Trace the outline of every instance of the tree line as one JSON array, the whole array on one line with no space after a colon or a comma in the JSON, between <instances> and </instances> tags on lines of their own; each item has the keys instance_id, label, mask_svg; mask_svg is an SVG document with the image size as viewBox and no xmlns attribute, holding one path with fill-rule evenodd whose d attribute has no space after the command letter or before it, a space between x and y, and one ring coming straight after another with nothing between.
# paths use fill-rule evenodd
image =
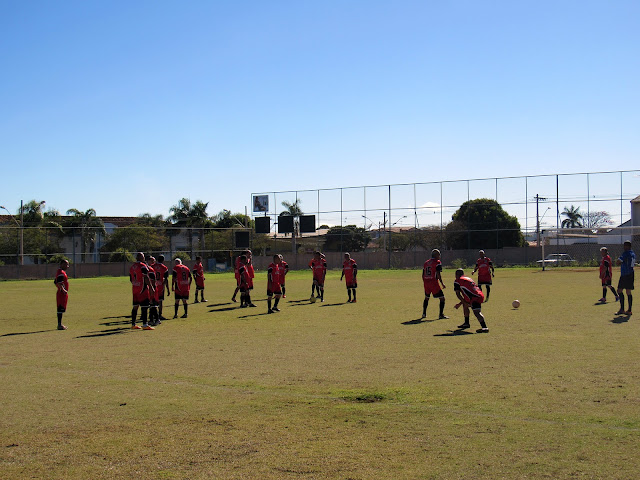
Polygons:
<instances>
[{"instance_id":1,"label":"tree line","mask_svg":"<svg viewBox=\"0 0 640 480\"><path fill-rule=\"evenodd\" d=\"M168 217L146 213L138 215L130 226L117 228L113 233L107 235L104 223L93 208L87 210L69 209L64 216L55 209L43 210L43 202L32 200L24 204L22 212L24 252L39 263L59 261L62 239L71 237L78 243L80 259L85 261L96 253L96 244L99 234L105 239L99 251L101 261L132 261L134 251L157 252L172 250L173 238L187 229L188 252L181 252L187 258L192 251L211 251L225 262L228 251L233 250L233 228L254 229L254 221L248 216L225 209L214 215L208 213L209 203L182 198L170 208ZM465 201L444 226L437 225L394 232L384 229L374 238L375 231L354 225L323 227L327 229L320 246L317 238L301 239L298 245L304 250L319 249L326 251L362 251L369 247L386 250L401 251L417 248L428 250L435 247L447 249L489 249L526 246L517 217L508 214L496 200L484 198ZM607 212L590 212L587 216L573 206L564 208L562 228L598 228L613 223ZM20 241L18 223L14 216L13 222L5 222L0 231L0 262L9 263L16 261ZM289 244L265 234L252 234L252 246L257 255L269 251L287 251ZM296 217L294 229L298 232L297 217L304 214L300 199L293 202L282 201L284 209L279 215L291 215Z\"/></svg>"}]
</instances>

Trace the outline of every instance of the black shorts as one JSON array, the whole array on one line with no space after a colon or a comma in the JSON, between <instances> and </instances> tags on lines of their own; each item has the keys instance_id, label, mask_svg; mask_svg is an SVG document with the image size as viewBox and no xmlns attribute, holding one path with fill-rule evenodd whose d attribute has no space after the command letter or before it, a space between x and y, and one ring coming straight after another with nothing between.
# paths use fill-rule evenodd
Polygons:
<instances>
[{"instance_id":1,"label":"black shorts","mask_svg":"<svg viewBox=\"0 0 640 480\"><path fill-rule=\"evenodd\" d=\"M189 298L189 294L183 295L181 295L176 292L174 293L174 297L177 303L178 300L188 300Z\"/></svg>"},{"instance_id":2,"label":"black shorts","mask_svg":"<svg viewBox=\"0 0 640 480\"><path fill-rule=\"evenodd\" d=\"M471 309L475 311L477 310L480 311L481 309L481 302L473 301L471 303Z\"/></svg>"},{"instance_id":3,"label":"black shorts","mask_svg":"<svg viewBox=\"0 0 640 480\"><path fill-rule=\"evenodd\" d=\"M146 300L138 300L134 299L133 304L133 306L139 306L145 308L149 306L150 302L151 301L147 298Z\"/></svg>"},{"instance_id":4,"label":"black shorts","mask_svg":"<svg viewBox=\"0 0 640 480\"><path fill-rule=\"evenodd\" d=\"M634 272L631 273L627 275L621 275L618 284L618 290L633 290L634 288Z\"/></svg>"},{"instance_id":5,"label":"black shorts","mask_svg":"<svg viewBox=\"0 0 640 480\"><path fill-rule=\"evenodd\" d=\"M274 295L278 296L282 294L281 289L278 287L277 289L271 290L268 289L267 292L267 297L271 297Z\"/></svg>"}]
</instances>

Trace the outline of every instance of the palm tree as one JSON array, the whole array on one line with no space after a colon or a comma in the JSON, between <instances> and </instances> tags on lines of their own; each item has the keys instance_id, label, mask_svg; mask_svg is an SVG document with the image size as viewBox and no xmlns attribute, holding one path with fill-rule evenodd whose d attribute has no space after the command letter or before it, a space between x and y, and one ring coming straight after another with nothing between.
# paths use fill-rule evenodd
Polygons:
<instances>
[{"instance_id":1,"label":"palm tree","mask_svg":"<svg viewBox=\"0 0 640 480\"><path fill-rule=\"evenodd\" d=\"M577 228L582 227L583 217L579 210L581 208L571 205L571 207L565 207L561 215L568 217L563 220L561 224L562 228Z\"/></svg>"},{"instance_id":2,"label":"palm tree","mask_svg":"<svg viewBox=\"0 0 640 480\"><path fill-rule=\"evenodd\" d=\"M69 222L68 226L77 228L78 226L81 231L81 258L84 263L86 260L83 255L94 248L98 233L104 235L107 233L103 222L97 215L95 210L91 208L84 212L77 209L71 209L67 210L67 215L73 215Z\"/></svg>"},{"instance_id":3,"label":"palm tree","mask_svg":"<svg viewBox=\"0 0 640 480\"><path fill-rule=\"evenodd\" d=\"M192 204L188 198L182 198L178 203L170 208L171 215L167 218L177 226L189 228L189 233L188 237L190 250L193 256L193 233L192 228L196 226L201 228L201 245L204 246L204 227L211 222L206 211L209 203L205 203L199 200Z\"/></svg>"},{"instance_id":4,"label":"palm tree","mask_svg":"<svg viewBox=\"0 0 640 480\"><path fill-rule=\"evenodd\" d=\"M301 199L296 199L293 203L286 201L282 201L281 204L287 209L280 213L280 216L294 216L293 225L294 232L292 234L292 238L298 235L299 231L299 219L298 217L304 214L300 207Z\"/></svg>"}]
</instances>

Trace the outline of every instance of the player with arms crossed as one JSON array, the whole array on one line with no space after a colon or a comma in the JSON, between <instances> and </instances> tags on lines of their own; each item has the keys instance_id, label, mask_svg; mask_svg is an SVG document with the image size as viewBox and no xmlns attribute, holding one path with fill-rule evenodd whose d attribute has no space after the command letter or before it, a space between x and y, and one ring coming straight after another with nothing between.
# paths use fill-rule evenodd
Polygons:
<instances>
[{"instance_id":1,"label":"player with arms crossed","mask_svg":"<svg viewBox=\"0 0 640 480\"><path fill-rule=\"evenodd\" d=\"M281 260L279 255L273 255L273 262L268 266L267 273L268 284L267 285L267 292L268 312L269 314L280 311L278 305L281 295L281 290L280 281L283 276L281 272ZM272 299L275 295L275 301L272 309Z\"/></svg>"},{"instance_id":2,"label":"player with arms crossed","mask_svg":"<svg viewBox=\"0 0 640 480\"><path fill-rule=\"evenodd\" d=\"M443 289L446 287L442 280L441 274L442 270L442 265L440 260L441 256L439 249L433 249L431 253L431 258L424 263L422 273L425 295L423 302L423 309L422 318L426 318L426 312L431 294L434 298L438 298L440 302L439 307L439 319L447 319L448 317L444 315L445 299Z\"/></svg>"},{"instance_id":3,"label":"player with arms crossed","mask_svg":"<svg viewBox=\"0 0 640 480\"><path fill-rule=\"evenodd\" d=\"M139 329L152 330L155 328L147 324L147 319L150 302L150 296L149 291L155 289L150 280L149 275L149 269L145 262L145 258L144 254L139 252L136 256L136 262L130 268L130 281L132 285L133 305L131 316L131 329ZM137 312L139 307L141 307L141 315L142 327L136 325L136 320Z\"/></svg>"},{"instance_id":4,"label":"player with arms crossed","mask_svg":"<svg viewBox=\"0 0 640 480\"><path fill-rule=\"evenodd\" d=\"M484 250L480 250L479 253L480 256L477 261L474 269L472 275L478 271L478 280L477 284L482 291L482 285L486 285L487 292L485 302L488 302L490 294L490 287L492 284L492 277L494 277L494 269L493 264L490 258L485 256Z\"/></svg>"},{"instance_id":5,"label":"player with arms crossed","mask_svg":"<svg viewBox=\"0 0 640 480\"><path fill-rule=\"evenodd\" d=\"M599 303L606 303L607 288L609 288L614 295L616 301L620 301L616 291L612 285L612 261L608 251L607 247L603 247L600 249L601 255L601 259L599 271L599 278L601 279L602 289L602 297L599 301Z\"/></svg>"},{"instance_id":6,"label":"player with arms crossed","mask_svg":"<svg viewBox=\"0 0 640 480\"><path fill-rule=\"evenodd\" d=\"M189 298L190 289L192 278L189 268L182 263L181 259L176 258L174 262L174 267L172 273L172 291L174 291L175 304L174 305L174 319L177 318L180 300L182 300L184 311L182 318L188 318L188 306L187 302Z\"/></svg>"},{"instance_id":7,"label":"player with arms crossed","mask_svg":"<svg viewBox=\"0 0 640 480\"><path fill-rule=\"evenodd\" d=\"M204 290L205 286L204 283L205 281L204 270L201 256L196 256L196 262L192 269L192 274L196 284L195 299L194 303L199 303L198 298L198 291L201 295L201 301L204 302L208 301L204 297Z\"/></svg>"},{"instance_id":8,"label":"player with arms crossed","mask_svg":"<svg viewBox=\"0 0 640 480\"><path fill-rule=\"evenodd\" d=\"M326 276L327 264L320 251L314 252L314 258L309 263L309 268L311 268L313 273L313 277L311 298L314 298L314 288L317 292L317 298L320 298L320 302L324 302L324 285Z\"/></svg>"},{"instance_id":9,"label":"player with arms crossed","mask_svg":"<svg viewBox=\"0 0 640 480\"><path fill-rule=\"evenodd\" d=\"M489 331L483 315L481 311L481 305L484 300L484 295L476 283L470 277L465 277L463 269L456 269L455 275L454 290L460 302L454 306L457 309L463 305L464 323L458 326L459 329L465 329L470 328L469 317L469 310L471 309L482 327L475 332L480 333L488 333Z\"/></svg>"},{"instance_id":10,"label":"player with arms crossed","mask_svg":"<svg viewBox=\"0 0 640 480\"><path fill-rule=\"evenodd\" d=\"M348 298L347 303L356 303L357 274L357 264L355 260L351 258L349 253L345 253L344 258L341 279L346 278L346 286L348 293ZM352 291L353 293L353 301L352 298Z\"/></svg>"},{"instance_id":11,"label":"player with arms crossed","mask_svg":"<svg viewBox=\"0 0 640 480\"><path fill-rule=\"evenodd\" d=\"M62 324L62 317L66 310L68 299L68 292L69 288L68 277L65 271L69 268L69 264L68 260L62 260L60 263L55 275L54 282L57 288L56 296L57 310L57 319L58 321L57 330L67 330L66 326Z\"/></svg>"},{"instance_id":12,"label":"player with arms crossed","mask_svg":"<svg viewBox=\"0 0 640 480\"><path fill-rule=\"evenodd\" d=\"M631 241L628 240L624 242L624 250L621 256L617 259L616 263L621 266L620 277L617 290L620 302L620 308L617 314L632 315L632 306L633 298L631 293L634 288L634 276L635 254L631 247L632 247ZM626 291L628 303L628 310L625 311L625 300L623 290Z\"/></svg>"}]
</instances>

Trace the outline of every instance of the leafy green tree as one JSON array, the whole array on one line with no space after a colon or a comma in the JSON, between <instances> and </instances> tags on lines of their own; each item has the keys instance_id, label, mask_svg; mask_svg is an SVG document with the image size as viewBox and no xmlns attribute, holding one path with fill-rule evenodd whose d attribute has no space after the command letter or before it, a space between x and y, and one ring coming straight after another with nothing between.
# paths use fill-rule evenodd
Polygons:
<instances>
[{"instance_id":1,"label":"leafy green tree","mask_svg":"<svg viewBox=\"0 0 640 480\"><path fill-rule=\"evenodd\" d=\"M81 245L81 259L85 263L85 254L89 253L94 249L98 234L106 235L106 231L103 221L97 215L95 210L91 208L83 212L77 209L71 209L67 210L67 215L73 216L64 223L67 230L80 231Z\"/></svg>"},{"instance_id":2,"label":"leafy green tree","mask_svg":"<svg viewBox=\"0 0 640 480\"><path fill-rule=\"evenodd\" d=\"M110 253L108 260L109 262L120 263L124 262L128 263L132 263L136 261L135 256L124 248L117 248L116 250Z\"/></svg>"},{"instance_id":3,"label":"leafy green tree","mask_svg":"<svg viewBox=\"0 0 640 480\"><path fill-rule=\"evenodd\" d=\"M216 228L240 228L246 225L248 228L252 228L254 223L249 217L243 214L239 213L233 213L229 210L224 209L217 214L212 217L213 226Z\"/></svg>"},{"instance_id":4,"label":"leafy green tree","mask_svg":"<svg viewBox=\"0 0 640 480\"><path fill-rule=\"evenodd\" d=\"M413 248L421 248L428 251L434 248L437 248L443 245L444 236L439 224L411 230L408 234L409 238L409 246Z\"/></svg>"},{"instance_id":5,"label":"leafy green tree","mask_svg":"<svg viewBox=\"0 0 640 480\"><path fill-rule=\"evenodd\" d=\"M324 247L324 251L331 251L354 252L363 251L371 240L371 234L363 228L355 225L348 225L343 227L339 226L332 227L327 231Z\"/></svg>"},{"instance_id":6,"label":"leafy green tree","mask_svg":"<svg viewBox=\"0 0 640 480\"><path fill-rule=\"evenodd\" d=\"M200 228L200 248L203 249L205 244L204 233L204 228L213 225L207 213L208 204L198 200L193 204L188 198L181 198L178 203L170 208L171 215L167 218L176 226L189 229L189 233L188 237L190 250L193 256L193 238L194 228Z\"/></svg>"},{"instance_id":7,"label":"leafy green tree","mask_svg":"<svg viewBox=\"0 0 640 480\"><path fill-rule=\"evenodd\" d=\"M135 224L127 227L120 227L108 236L107 240L100 250L106 255L119 251L134 252L153 252L162 251L167 249L167 240L163 229L159 229L155 227L138 225ZM112 261L110 255L108 261Z\"/></svg>"},{"instance_id":8,"label":"leafy green tree","mask_svg":"<svg viewBox=\"0 0 640 480\"><path fill-rule=\"evenodd\" d=\"M160 214L156 215L152 215L149 213L143 213L138 216L135 223L139 225L145 225L155 227L163 227L168 226L170 222L164 219L163 215Z\"/></svg>"},{"instance_id":9,"label":"leafy green tree","mask_svg":"<svg viewBox=\"0 0 640 480\"><path fill-rule=\"evenodd\" d=\"M561 223L561 228L579 228L583 226L583 217L580 211L580 207L576 207L572 205L569 207L565 207L561 215L567 217Z\"/></svg>"},{"instance_id":10,"label":"leafy green tree","mask_svg":"<svg viewBox=\"0 0 640 480\"><path fill-rule=\"evenodd\" d=\"M524 245L524 239L517 218L508 214L496 200L485 198L466 201L452 216L452 221L445 227L447 246L454 249L463 249L516 247Z\"/></svg>"}]
</instances>

